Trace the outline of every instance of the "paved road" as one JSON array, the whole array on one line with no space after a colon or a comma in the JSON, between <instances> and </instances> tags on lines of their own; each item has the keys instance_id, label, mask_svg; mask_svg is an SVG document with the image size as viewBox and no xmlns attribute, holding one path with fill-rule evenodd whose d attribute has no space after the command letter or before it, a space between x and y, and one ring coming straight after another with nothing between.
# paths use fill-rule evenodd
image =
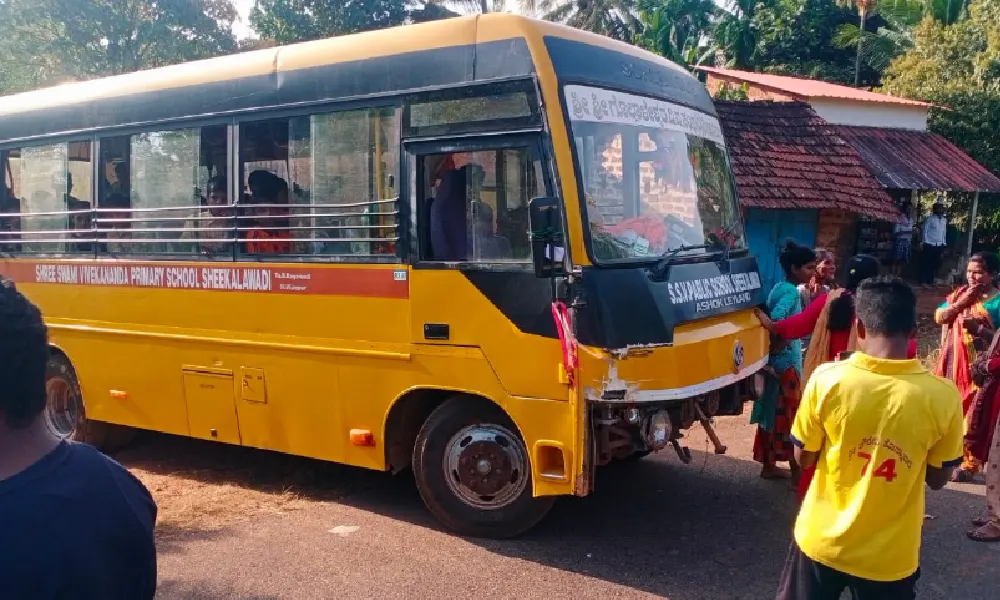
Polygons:
<instances>
[{"instance_id":1,"label":"paved road","mask_svg":"<svg viewBox=\"0 0 1000 600\"><path fill-rule=\"evenodd\" d=\"M409 480L379 474L363 475L365 484L339 501L310 504L309 508L276 516L264 516L215 532L189 532L160 543L161 598L429 598L433 597L580 598L760 599L772 597L789 539L795 509L792 494L786 484L759 481L756 466L745 458L752 432L744 417L721 422L720 430L733 449L732 456L719 457L700 452L700 435L694 434L694 463L685 467L670 453L601 473L596 494L586 499L561 499L545 522L522 539L502 542L462 539L441 531L423 507ZM934 518L926 521L921 598L996 599L1000 593L1000 546L975 545L961 536L968 518L982 508L982 486L970 485L931 494L928 511Z\"/></svg>"}]
</instances>

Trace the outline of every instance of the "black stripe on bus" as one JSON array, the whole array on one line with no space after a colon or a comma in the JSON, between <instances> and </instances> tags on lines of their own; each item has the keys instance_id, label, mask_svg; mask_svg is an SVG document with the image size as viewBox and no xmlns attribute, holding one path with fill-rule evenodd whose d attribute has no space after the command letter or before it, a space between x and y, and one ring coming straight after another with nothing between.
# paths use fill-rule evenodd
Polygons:
<instances>
[{"instance_id":1,"label":"black stripe on bus","mask_svg":"<svg viewBox=\"0 0 1000 600\"><path fill-rule=\"evenodd\" d=\"M687 106L714 116L716 112L710 96L702 83L678 67L658 63L600 47L573 40L545 35L544 40L557 76L562 83L580 83L651 96L667 101Z\"/></svg>"},{"instance_id":2,"label":"black stripe on bus","mask_svg":"<svg viewBox=\"0 0 1000 600\"><path fill-rule=\"evenodd\" d=\"M505 40L442 48L278 72L224 81L159 90L0 116L3 123L1 134L5 142L91 130L208 116L255 109L274 108L304 103L366 96L532 75L534 68L526 42L522 37Z\"/></svg>"}]
</instances>

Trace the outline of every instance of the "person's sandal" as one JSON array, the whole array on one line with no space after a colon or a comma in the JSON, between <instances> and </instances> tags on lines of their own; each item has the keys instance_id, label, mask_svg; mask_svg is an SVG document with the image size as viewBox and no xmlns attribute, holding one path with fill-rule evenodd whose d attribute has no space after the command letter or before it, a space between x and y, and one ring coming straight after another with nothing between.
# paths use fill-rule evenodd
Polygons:
<instances>
[{"instance_id":1,"label":"person's sandal","mask_svg":"<svg viewBox=\"0 0 1000 600\"><path fill-rule=\"evenodd\" d=\"M958 469L953 473L950 481L960 483L968 483L973 481L974 474L964 469Z\"/></svg>"},{"instance_id":2,"label":"person's sandal","mask_svg":"<svg viewBox=\"0 0 1000 600\"><path fill-rule=\"evenodd\" d=\"M988 543L1000 542L1000 530L991 524L987 524L982 527L968 531L966 536L972 541ZM986 533L987 528L991 533Z\"/></svg>"}]
</instances>

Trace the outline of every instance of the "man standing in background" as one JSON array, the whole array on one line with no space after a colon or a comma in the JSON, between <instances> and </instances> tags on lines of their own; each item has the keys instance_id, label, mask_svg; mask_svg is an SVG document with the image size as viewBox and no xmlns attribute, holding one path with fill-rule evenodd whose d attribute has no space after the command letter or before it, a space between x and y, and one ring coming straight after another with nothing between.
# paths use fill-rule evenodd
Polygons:
<instances>
[{"instance_id":1,"label":"man standing in background","mask_svg":"<svg viewBox=\"0 0 1000 600\"><path fill-rule=\"evenodd\" d=\"M922 284L927 285L933 285L944 251L947 245L947 217L945 216L943 203L938 198L933 205L931 215L926 218L923 227L923 252L922 259L923 263Z\"/></svg>"}]
</instances>

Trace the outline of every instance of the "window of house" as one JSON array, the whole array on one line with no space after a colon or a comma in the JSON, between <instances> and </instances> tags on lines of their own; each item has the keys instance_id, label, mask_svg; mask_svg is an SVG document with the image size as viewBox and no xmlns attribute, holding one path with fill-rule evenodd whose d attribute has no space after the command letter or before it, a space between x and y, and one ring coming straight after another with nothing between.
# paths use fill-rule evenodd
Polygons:
<instances>
[{"instance_id":1,"label":"window of house","mask_svg":"<svg viewBox=\"0 0 1000 600\"><path fill-rule=\"evenodd\" d=\"M227 182L227 125L145 132L133 135L101 139L98 234L105 250L111 253L196 254L215 256L231 255L235 229L234 209Z\"/></svg>"},{"instance_id":2,"label":"window of house","mask_svg":"<svg viewBox=\"0 0 1000 600\"><path fill-rule=\"evenodd\" d=\"M530 147L522 147L427 155L420 160L425 184L421 205L422 255L425 260L452 262L518 263L529 262L531 258L528 218L528 204L531 199L545 195L541 161Z\"/></svg>"},{"instance_id":3,"label":"window of house","mask_svg":"<svg viewBox=\"0 0 1000 600\"><path fill-rule=\"evenodd\" d=\"M399 235L398 171L399 159L399 110L395 108L368 108L243 123L240 127L240 168L242 190L239 233L240 253L259 256L292 254L313 256L385 258L395 260Z\"/></svg>"},{"instance_id":4,"label":"window of house","mask_svg":"<svg viewBox=\"0 0 1000 600\"><path fill-rule=\"evenodd\" d=\"M92 212L92 170L90 141L75 141L48 145L24 147L7 151L4 158L5 186L2 212L4 216L0 225L0 251L40 253L83 253L93 251Z\"/></svg>"}]
</instances>

